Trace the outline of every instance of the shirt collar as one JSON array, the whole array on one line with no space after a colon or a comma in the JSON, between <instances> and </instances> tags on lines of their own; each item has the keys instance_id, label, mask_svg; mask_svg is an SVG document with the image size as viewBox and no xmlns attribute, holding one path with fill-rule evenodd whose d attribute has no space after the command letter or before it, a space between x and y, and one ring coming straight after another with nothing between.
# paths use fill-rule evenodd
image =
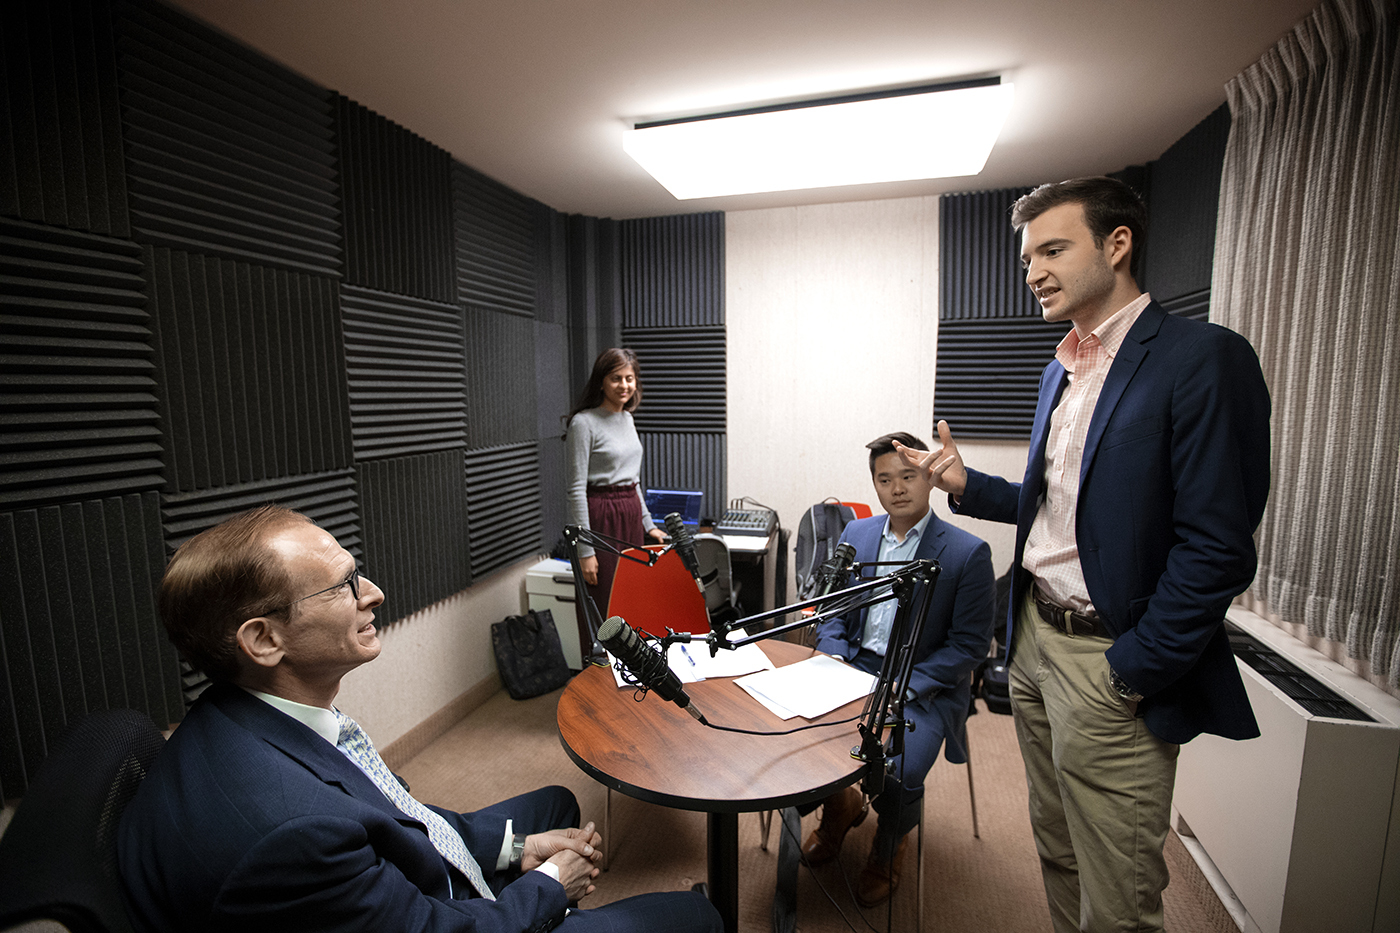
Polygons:
<instances>
[{"instance_id":1,"label":"shirt collar","mask_svg":"<svg viewBox=\"0 0 1400 933\"><path fill-rule=\"evenodd\" d=\"M306 705L249 688L243 686L244 690L278 710L304 724L333 745L338 744L340 729L339 721L334 710Z\"/></svg>"},{"instance_id":2,"label":"shirt collar","mask_svg":"<svg viewBox=\"0 0 1400 933\"><path fill-rule=\"evenodd\" d=\"M890 528L890 520L887 514L883 532L883 536L893 547L908 543L911 539L920 541L933 513L931 506L922 518L906 533L904 542L898 542Z\"/></svg>"},{"instance_id":3,"label":"shirt collar","mask_svg":"<svg viewBox=\"0 0 1400 933\"><path fill-rule=\"evenodd\" d=\"M1066 370L1073 372L1079 346L1093 337L1104 349L1110 359L1114 359L1123 339L1151 300L1150 293L1143 293L1105 320L1082 341L1073 327L1057 346L1055 353L1056 358Z\"/></svg>"}]
</instances>

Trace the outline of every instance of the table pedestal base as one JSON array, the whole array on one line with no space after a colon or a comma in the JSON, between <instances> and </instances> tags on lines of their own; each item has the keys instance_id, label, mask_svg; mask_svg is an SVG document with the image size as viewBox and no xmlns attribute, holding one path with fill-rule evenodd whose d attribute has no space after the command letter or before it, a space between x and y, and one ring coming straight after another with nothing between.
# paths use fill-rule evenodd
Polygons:
<instances>
[{"instance_id":1,"label":"table pedestal base","mask_svg":"<svg viewBox=\"0 0 1400 933\"><path fill-rule=\"evenodd\" d=\"M726 933L737 933L738 927L738 813L708 813L707 859L709 894L710 900L722 917Z\"/></svg>"}]
</instances>

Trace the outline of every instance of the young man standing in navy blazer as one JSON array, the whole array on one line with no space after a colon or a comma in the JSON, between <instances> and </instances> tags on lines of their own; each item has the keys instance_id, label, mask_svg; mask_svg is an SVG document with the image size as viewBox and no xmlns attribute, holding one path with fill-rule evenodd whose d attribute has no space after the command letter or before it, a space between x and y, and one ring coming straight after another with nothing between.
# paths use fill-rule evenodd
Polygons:
<instances>
[{"instance_id":1,"label":"young man standing in navy blazer","mask_svg":"<svg viewBox=\"0 0 1400 933\"><path fill-rule=\"evenodd\" d=\"M1046 320L1074 324L1042 375L1026 473L1019 485L965 467L946 422L937 423L942 448L932 454L902 450L907 463L924 467L960 514L1017 524L1009 629L1011 698L1030 791L1030 813L1056 933L1162 930L1161 892L1168 880L1163 854L1179 746L1203 732L1241 740L1260 734L1222 624L1228 606L1250 583L1257 567L1253 536L1269 490L1270 400L1255 352L1243 337L1222 327L1170 316L1136 285L1136 271L1144 246L1146 211L1138 196L1119 181L1098 176L1042 186L1015 203L1011 220L1021 235L1023 267Z\"/></svg>"},{"instance_id":2,"label":"young man standing in navy blazer","mask_svg":"<svg viewBox=\"0 0 1400 933\"><path fill-rule=\"evenodd\" d=\"M641 895L588 911L569 907L593 891L600 840L591 823L579 830L577 801L565 787L545 787L471 814L424 806L394 777L357 724L332 706L343 676L381 652L373 614L385 596L330 534L299 513L265 505L196 536L176 551L161 583L158 608L169 635L185 657L215 680L188 712L135 795L120 824L119 864L135 926L146 931L478 931L482 933L535 933L557 927L568 933L668 930L719 933L720 917L703 895L686 892Z\"/></svg>"},{"instance_id":3,"label":"young man standing in navy blazer","mask_svg":"<svg viewBox=\"0 0 1400 933\"><path fill-rule=\"evenodd\" d=\"M853 544L859 562L934 560L940 568L906 693L905 718L915 725L906 735L904 755L894 759L894 773L872 805L879 816L874 844L856 885L856 898L866 907L885 900L897 886L907 835L918 822L923 803L924 780L943 746L950 762L966 762L963 728L970 708L971 671L988 656L993 626L995 582L989 547L984 541L938 518L929 507L933 486L924 471L903 462L894 444L923 449L923 442L904 432L881 436L867 445L873 483L885 515L853 521L844 530L839 541ZM882 668L896 603L888 600L822 623L817 630L817 648L874 674ZM849 828L864 819L864 803L856 788L848 788L824 801L821 822L804 843L802 853L810 864L819 864L835 857ZM889 572L894 567L875 567L866 578Z\"/></svg>"}]
</instances>

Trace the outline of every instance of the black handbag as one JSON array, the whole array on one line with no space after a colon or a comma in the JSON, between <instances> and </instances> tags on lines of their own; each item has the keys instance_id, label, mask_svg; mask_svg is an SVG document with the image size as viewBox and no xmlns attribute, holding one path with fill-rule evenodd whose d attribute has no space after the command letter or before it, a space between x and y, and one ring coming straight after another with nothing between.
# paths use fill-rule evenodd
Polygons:
<instances>
[{"instance_id":1,"label":"black handbag","mask_svg":"<svg viewBox=\"0 0 1400 933\"><path fill-rule=\"evenodd\" d=\"M491 626L492 645L501 679L513 700L527 699L552 691L568 682L571 674L563 655L560 639L550 610L530 610L523 616L511 616Z\"/></svg>"}]
</instances>

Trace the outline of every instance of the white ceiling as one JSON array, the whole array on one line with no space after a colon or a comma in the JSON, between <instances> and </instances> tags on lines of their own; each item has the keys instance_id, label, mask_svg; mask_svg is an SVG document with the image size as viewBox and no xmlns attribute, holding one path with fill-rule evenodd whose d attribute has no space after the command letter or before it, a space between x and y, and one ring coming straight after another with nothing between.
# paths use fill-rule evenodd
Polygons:
<instances>
[{"instance_id":1,"label":"white ceiling","mask_svg":"<svg viewBox=\"0 0 1400 933\"><path fill-rule=\"evenodd\" d=\"M987 0L955 3L936 0L308 0L173 0L176 4L309 78L372 109L451 152L455 158L560 211L618 218L910 196L1017 186L1118 169L1155 158L1225 99L1224 84L1255 60L1316 5L1316 0ZM621 131L634 120L728 110L738 106L998 74L1016 86L1016 104L984 170L977 176L678 202L621 150Z\"/></svg>"}]
</instances>

